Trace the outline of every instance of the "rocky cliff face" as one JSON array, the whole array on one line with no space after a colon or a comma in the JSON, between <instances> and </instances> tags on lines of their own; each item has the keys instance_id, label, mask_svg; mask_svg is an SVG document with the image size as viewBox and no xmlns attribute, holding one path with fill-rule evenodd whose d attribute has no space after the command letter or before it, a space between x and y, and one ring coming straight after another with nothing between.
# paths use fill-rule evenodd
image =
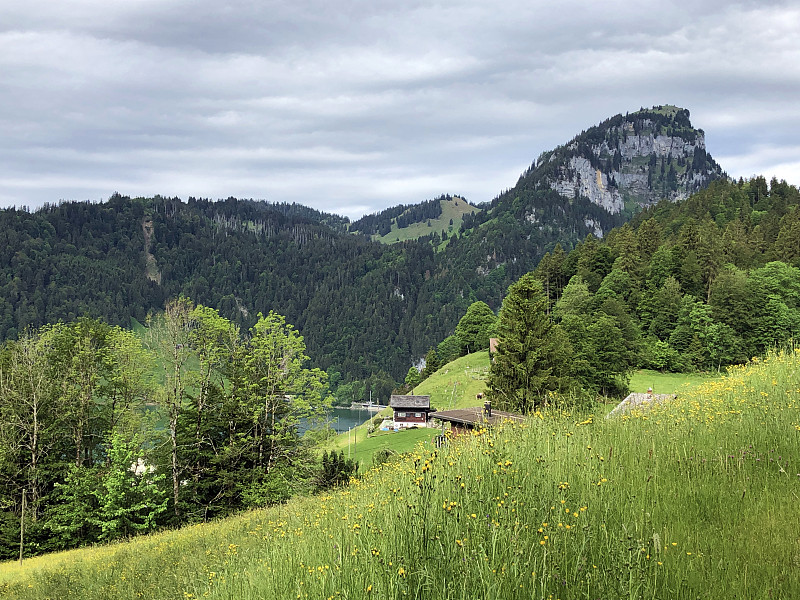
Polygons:
<instances>
[{"instance_id":1,"label":"rocky cliff face","mask_svg":"<svg viewBox=\"0 0 800 600\"><path fill-rule=\"evenodd\" d=\"M679 200L706 186L713 180L724 176L720 166L706 153L704 132L691 127L688 110L665 106L637 112L626 116L618 115L581 134L565 145L542 155L525 176L533 176L542 183L567 198L584 197L613 214L652 204L662 199Z\"/></svg>"}]
</instances>

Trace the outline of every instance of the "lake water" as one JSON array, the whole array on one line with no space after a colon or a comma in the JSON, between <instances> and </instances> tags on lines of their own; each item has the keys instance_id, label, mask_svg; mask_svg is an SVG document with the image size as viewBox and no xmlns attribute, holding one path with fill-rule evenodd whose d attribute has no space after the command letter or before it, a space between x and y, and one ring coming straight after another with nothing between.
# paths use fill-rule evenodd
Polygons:
<instances>
[{"instance_id":1,"label":"lake water","mask_svg":"<svg viewBox=\"0 0 800 600\"><path fill-rule=\"evenodd\" d=\"M345 432L349 429L363 423L373 417L377 413L363 409L357 410L353 410L346 408L332 407L327 413L327 417L331 425L337 433ZM299 429L301 435L307 428L306 422L301 422Z\"/></svg>"},{"instance_id":2,"label":"lake water","mask_svg":"<svg viewBox=\"0 0 800 600\"><path fill-rule=\"evenodd\" d=\"M375 415L378 411L368 411L363 409L353 410L346 408L333 407L327 411L327 418L331 425L337 433L345 432L349 429L361 424L368 420ZM162 416L156 423L155 428L160 431L166 430L168 423L166 416ZM301 419L298 429L301 436L308 427L306 419ZM144 407L144 411L148 413L154 412L159 409L154 405L149 405Z\"/></svg>"}]
</instances>

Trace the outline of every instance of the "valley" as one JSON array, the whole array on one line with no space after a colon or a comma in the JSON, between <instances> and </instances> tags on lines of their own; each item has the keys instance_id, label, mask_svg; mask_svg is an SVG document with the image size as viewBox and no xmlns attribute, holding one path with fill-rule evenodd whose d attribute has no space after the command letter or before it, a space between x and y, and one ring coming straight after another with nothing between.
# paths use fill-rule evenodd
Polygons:
<instances>
[{"instance_id":1,"label":"valley","mask_svg":"<svg viewBox=\"0 0 800 600\"><path fill-rule=\"evenodd\" d=\"M483 598L793 598L799 591L796 494L800 473L800 358L800 189L762 176L733 181L705 149L705 133L691 124L688 109L664 105L608 118L534 160L511 188L475 205L456 194L391 207L354 221L300 205L231 199L114 196L102 203L72 202L0 211L0 558L0 596L12 598ZM435 447L439 427L382 432L377 426L389 408L337 433L325 424L332 407L410 393L429 396L436 410L467 408L483 402L524 416L524 423L480 428ZM649 387L676 400L605 418L624 396Z\"/></svg>"}]
</instances>

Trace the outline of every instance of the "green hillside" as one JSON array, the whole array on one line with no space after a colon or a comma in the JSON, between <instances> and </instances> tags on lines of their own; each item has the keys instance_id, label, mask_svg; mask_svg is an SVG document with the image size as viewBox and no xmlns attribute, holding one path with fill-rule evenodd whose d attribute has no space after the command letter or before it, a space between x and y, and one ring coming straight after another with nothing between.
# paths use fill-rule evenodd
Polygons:
<instances>
[{"instance_id":1,"label":"green hillside","mask_svg":"<svg viewBox=\"0 0 800 600\"><path fill-rule=\"evenodd\" d=\"M413 390L414 394L431 396L431 406L439 410L472 406L477 403L476 394L485 391L485 380L489 365L488 350L470 354L459 358L443 366ZM342 450L348 456L360 462L362 471L371 467L375 453L381 450L389 450L396 453L409 452L418 442L430 442L434 436L439 434L440 430L432 428L414 429L399 431L380 431L379 426L384 417L391 419L391 410L387 408L374 416L370 421L337 436L325 448L329 450ZM371 422L375 432L368 435L368 428Z\"/></svg>"},{"instance_id":2,"label":"green hillside","mask_svg":"<svg viewBox=\"0 0 800 600\"><path fill-rule=\"evenodd\" d=\"M393 219L391 231L383 236L376 234L372 236L373 240L388 244L417 239L437 233L440 237L444 232L448 235L459 230L465 214L472 214L480 210L463 199L458 197L451 198L444 198L440 200L442 211L441 215L437 218L415 223L403 228L397 228L397 219Z\"/></svg>"},{"instance_id":3,"label":"green hillside","mask_svg":"<svg viewBox=\"0 0 800 600\"><path fill-rule=\"evenodd\" d=\"M800 596L800 572L795 561L800 552L800 513L796 507L800 461L800 394L797 383L800 352L788 352L733 369L727 377L707 381L674 401L616 419L558 411L539 412L523 425L476 433L435 451L428 446L373 471L344 489L215 522L162 533L128 542L38 557L20 566L15 562L0 564L0 597L16 600L55 598L118 599L274 598L497 599L669 598L674 599L788 599Z\"/></svg>"},{"instance_id":4,"label":"green hillside","mask_svg":"<svg viewBox=\"0 0 800 600\"><path fill-rule=\"evenodd\" d=\"M413 390L414 394L431 396L431 406L438 410L448 410L480 405L484 401L476 399L477 394L485 392L489 366L489 351L480 351L461 357L443 366ZM439 429L415 429L399 431L380 431L379 427L382 419L391 419L391 410L386 408L361 425L338 435L324 447L328 450L343 450L347 456L360 462L362 470L371 467L375 453L381 450L389 450L396 453L408 452L419 442L429 442L440 433ZM656 393L681 393L693 386L709 380L711 376L704 374L662 373L656 371L643 370L633 373L630 384L631 391L643 392L649 387L653 387ZM606 405L606 412L616 406L616 400ZM374 429L372 434L367 434L370 423Z\"/></svg>"}]
</instances>

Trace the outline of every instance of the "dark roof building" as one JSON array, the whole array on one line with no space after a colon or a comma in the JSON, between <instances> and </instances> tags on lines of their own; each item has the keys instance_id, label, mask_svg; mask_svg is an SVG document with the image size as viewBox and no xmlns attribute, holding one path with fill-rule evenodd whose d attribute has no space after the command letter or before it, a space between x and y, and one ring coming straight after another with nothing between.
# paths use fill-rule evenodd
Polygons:
<instances>
[{"instance_id":1,"label":"dark roof building","mask_svg":"<svg viewBox=\"0 0 800 600\"><path fill-rule=\"evenodd\" d=\"M606 416L606 418L611 418L628 412L634 409L645 409L651 406L672 400L676 398L676 394L653 394L650 388L647 393L631 393L610 412Z\"/></svg>"},{"instance_id":2,"label":"dark roof building","mask_svg":"<svg viewBox=\"0 0 800 600\"><path fill-rule=\"evenodd\" d=\"M394 409L425 409L430 410L430 395L392 395L390 398L390 407Z\"/></svg>"},{"instance_id":3,"label":"dark roof building","mask_svg":"<svg viewBox=\"0 0 800 600\"><path fill-rule=\"evenodd\" d=\"M525 417L518 414L502 411L492 409L490 403L487 402L483 407L474 407L444 411L432 412L428 417L432 419L437 419L451 424L451 431L456 434L472 429L478 426L492 426L504 421L523 422Z\"/></svg>"},{"instance_id":4,"label":"dark roof building","mask_svg":"<svg viewBox=\"0 0 800 600\"><path fill-rule=\"evenodd\" d=\"M392 395L390 398L390 406L393 410L394 429L409 427L427 426L428 419L428 415L431 411L430 402L430 396L426 395Z\"/></svg>"}]
</instances>

